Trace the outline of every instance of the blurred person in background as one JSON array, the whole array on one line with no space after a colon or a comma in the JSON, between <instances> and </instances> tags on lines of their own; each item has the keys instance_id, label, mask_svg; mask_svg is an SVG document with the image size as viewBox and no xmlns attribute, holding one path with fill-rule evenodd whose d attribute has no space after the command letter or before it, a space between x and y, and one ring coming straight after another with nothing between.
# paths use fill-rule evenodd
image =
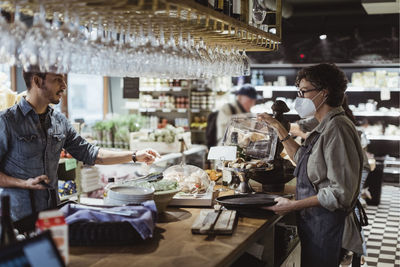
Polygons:
<instances>
[{"instance_id":1,"label":"blurred person in background","mask_svg":"<svg viewBox=\"0 0 400 267\"><path fill-rule=\"evenodd\" d=\"M236 96L235 102L231 103L227 103L222 106L218 113L217 122L217 142L220 144L224 135L227 126L232 116L238 114L249 113L251 109L256 103L257 99L259 99L255 88L249 84L244 84L240 89L235 92Z\"/></svg>"}]
</instances>

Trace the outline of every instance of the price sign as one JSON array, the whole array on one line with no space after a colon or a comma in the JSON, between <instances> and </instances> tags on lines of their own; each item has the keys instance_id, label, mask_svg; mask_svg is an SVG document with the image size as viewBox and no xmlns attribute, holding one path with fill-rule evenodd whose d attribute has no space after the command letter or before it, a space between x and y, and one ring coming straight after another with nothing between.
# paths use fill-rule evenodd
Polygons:
<instances>
[{"instance_id":1,"label":"price sign","mask_svg":"<svg viewBox=\"0 0 400 267\"><path fill-rule=\"evenodd\" d=\"M217 146L215 147L211 147L209 152L208 155L208 160L226 160L231 161L236 159L237 146Z\"/></svg>"},{"instance_id":2,"label":"price sign","mask_svg":"<svg viewBox=\"0 0 400 267\"><path fill-rule=\"evenodd\" d=\"M77 161L74 159L67 159L65 162L65 170L68 171L76 168L77 166Z\"/></svg>"}]
</instances>

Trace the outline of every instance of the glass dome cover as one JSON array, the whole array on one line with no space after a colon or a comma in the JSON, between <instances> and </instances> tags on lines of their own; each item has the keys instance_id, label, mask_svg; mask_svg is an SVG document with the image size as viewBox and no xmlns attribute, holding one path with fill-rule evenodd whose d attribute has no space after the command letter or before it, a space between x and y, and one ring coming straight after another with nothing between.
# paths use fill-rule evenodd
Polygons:
<instances>
[{"instance_id":1,"label":"glass dome cover","mask_svg":"<svg viewBox=\"0 0 400 267\"><path fill-rule=\"evenodd\" d=\"M232 117L226 129L222 144L225 146L237 146L239 153L243 155L247 159L245 160L258 159L268 162L274 160L278 138L277 134L273 128L269 126L266 122L257 120L257 114L239 114Z\"/></svg>"},{"instance_id":2,"label":"glass dome cover","mask_svg":"<svg viewBox=\"0 0 400 267\"><path fill-rule=\"evenodd\" d=\"M191 194L198 193L205 193L208 189L210 185L210 180L208 174L202 169L196 166L190 165L174 165L163 171L164 179L169 180L176 181L179 185L183 193L187 193Z\"/></svg>"}]
</instances>

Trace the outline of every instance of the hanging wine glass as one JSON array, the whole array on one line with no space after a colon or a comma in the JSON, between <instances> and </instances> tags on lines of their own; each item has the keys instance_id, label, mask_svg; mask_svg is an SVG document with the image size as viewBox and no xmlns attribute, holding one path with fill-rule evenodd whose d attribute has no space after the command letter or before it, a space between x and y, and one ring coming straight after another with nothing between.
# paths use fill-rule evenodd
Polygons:
<instances>
[{"instance_id":1,"label":"hanging wine glass","mask_svg":"<svg viewBox=\"0 0 400 267\"><path fill-rule=\"evenodd\" d=\"M15 11L14 22L10 24L9 30L11 39L10 37L6 42L9 42L11 52L9 56L8 63L10 65L19 65L18 56L21 52L21 45L26 34L27 30L26 24L22 22L20 18L19 6L17 5L16 4Z\"/></svg>"},{"instance_id":2,"label":"hanging wine glass","mask_svg":"<svg viewBox=\"0 0 400 267\"><path fill-rule=\"evenodd\" d=\"M68 41L69 45L65 48L69 49L68 53L70 56L69 66L64 67L69 71L78 73L82 73L89 64L90 60L89 56L90 52L87 50L88 46L87 29L84 27L80 26L79 17L76 15L70 28L71 32L68 36Z\"/></svg>"},{"instance_id":3,"label":"hanging wine glass","mask_svg":"<svg viewBox=\"0 0 400 267\"><path fill-rule=\"evenodd\" d=\"M169 77L173 77L174 73L174 70L178 71L179 69L179 64L180 60L178 48L176 46L175 40L173 34L173 30L171 26L170 32L170 36L167 45L166 51L168 55L169 55L167 59L166 66L167 72Z\"/></svg>"},{"instance_id":4,"label":"hanging wine glass","mask_svg":"<svg viewBox=\"0 0 400 267\"><path fill-rule=\"evenodd\" d=\"M139 38L137 35L136 30L130 28L128 32L128 47L126 52L127 56L127 68L129 76L132 77L139 76L140 70L140 64L138 63L139 59L138 51L137 51L139 44Z\"/></svg>"},{"instance_id":5,"label":"hanging wine glass","mask_svg":"<svg viewBox=\"0 0 400 267\"><path fill-rule=\"evenodd\" d=\"M30 66L39 66L40 71L46 72L45 66L43 63L43 61L47 52L42 49L47 38L49 28L48 24L45 19L45 11L43 6L40 6L40 13L35 13L34 16L33 25L28 31L25 37L21 46L21 52L19 58L23 67L25 71L29 70ZM39 58L42 57L42 60Z\"/></svg>"},{"instance_id":6,"label":"hanging wine glass","mask_svg":"<svg viewBox=\"0 0 400 267\"><path fill-rule=\"evenodd\" d=\"M204 78L211 77L212 73L210 70L212 69L212 60L208 52L204 43L203 39L200 39L200 43L199 41L197 52L198 51L201 57L200 67L202 67L202 75L199 77L206 77Z\"/></svg>"},{"instance_id":7,"label":"hanging wine glass","mask_svg":"<svg viewBox=\"0 0 400 267\"><path fill-rule=\"evenodd\" d=\"M245 50L244 49L242 54L243 70L243 76L249 76L250 74L250 63L249 59L246 54Z\"/></svg>"},{"instance_id":8,"label":"hanging wine glass","mask_svg":"<svg viewBox=\"0 0 400 267\"><path fill-rule=\"evenodd\" d=\"M11 36L10 31L10 26L4 17L0 15L0 63L9 63L10 57L11 53L12 55L12 50L13 44L7 40L12 40L13 37Z\"/></svg>"},{"instance_id":9,"label":"hanging wine glass","mask_svg":"<svg viewBox=\"0 0 400 267\"><path fill-rule=\"evenodd\" d=\"M239 52L239 50L232 48L231 51L232 59L232 63L233 69L232 76L237 77L242 75L242 63L241 56Z\"/></svg>"},{"instance_id":10,"label":"hanging wine glass","mask_svg":"<svg viewBox=\"0 0 400 267\"><path fill-rule=\"evenodd\" d=\"M180 61L179 66L178 73L182 73L181 74L183 78L188 78L192 77L193 71L193 67L189 52L187 49L186 45L183 40L182 31L181 29L179 35L178 39L178 43L177 47L180 53L179 54Z\"/></svg>"}]
</instances>

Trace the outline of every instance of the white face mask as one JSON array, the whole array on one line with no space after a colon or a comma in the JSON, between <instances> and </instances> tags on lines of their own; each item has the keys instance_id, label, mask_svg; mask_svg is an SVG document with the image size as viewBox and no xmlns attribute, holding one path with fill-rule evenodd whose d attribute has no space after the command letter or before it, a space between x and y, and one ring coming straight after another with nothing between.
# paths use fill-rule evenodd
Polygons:
<instances>
[{"instance_id":1,"label":"white face mask","mask_svg":"<svg viewBox=\"0 0 400 267\"><path fill-rule=\"evenodd\" d=\"M314 102L312 101L315 97L319 95L319 93L316 95L311 99L307 98L297 97L295 100L295 109L298 113L301 118L306 118L313 117L316 112L317 108L315 106ZM324 100L319 106L318 108L326 101Z\"/></svg>"}]
</instances>

